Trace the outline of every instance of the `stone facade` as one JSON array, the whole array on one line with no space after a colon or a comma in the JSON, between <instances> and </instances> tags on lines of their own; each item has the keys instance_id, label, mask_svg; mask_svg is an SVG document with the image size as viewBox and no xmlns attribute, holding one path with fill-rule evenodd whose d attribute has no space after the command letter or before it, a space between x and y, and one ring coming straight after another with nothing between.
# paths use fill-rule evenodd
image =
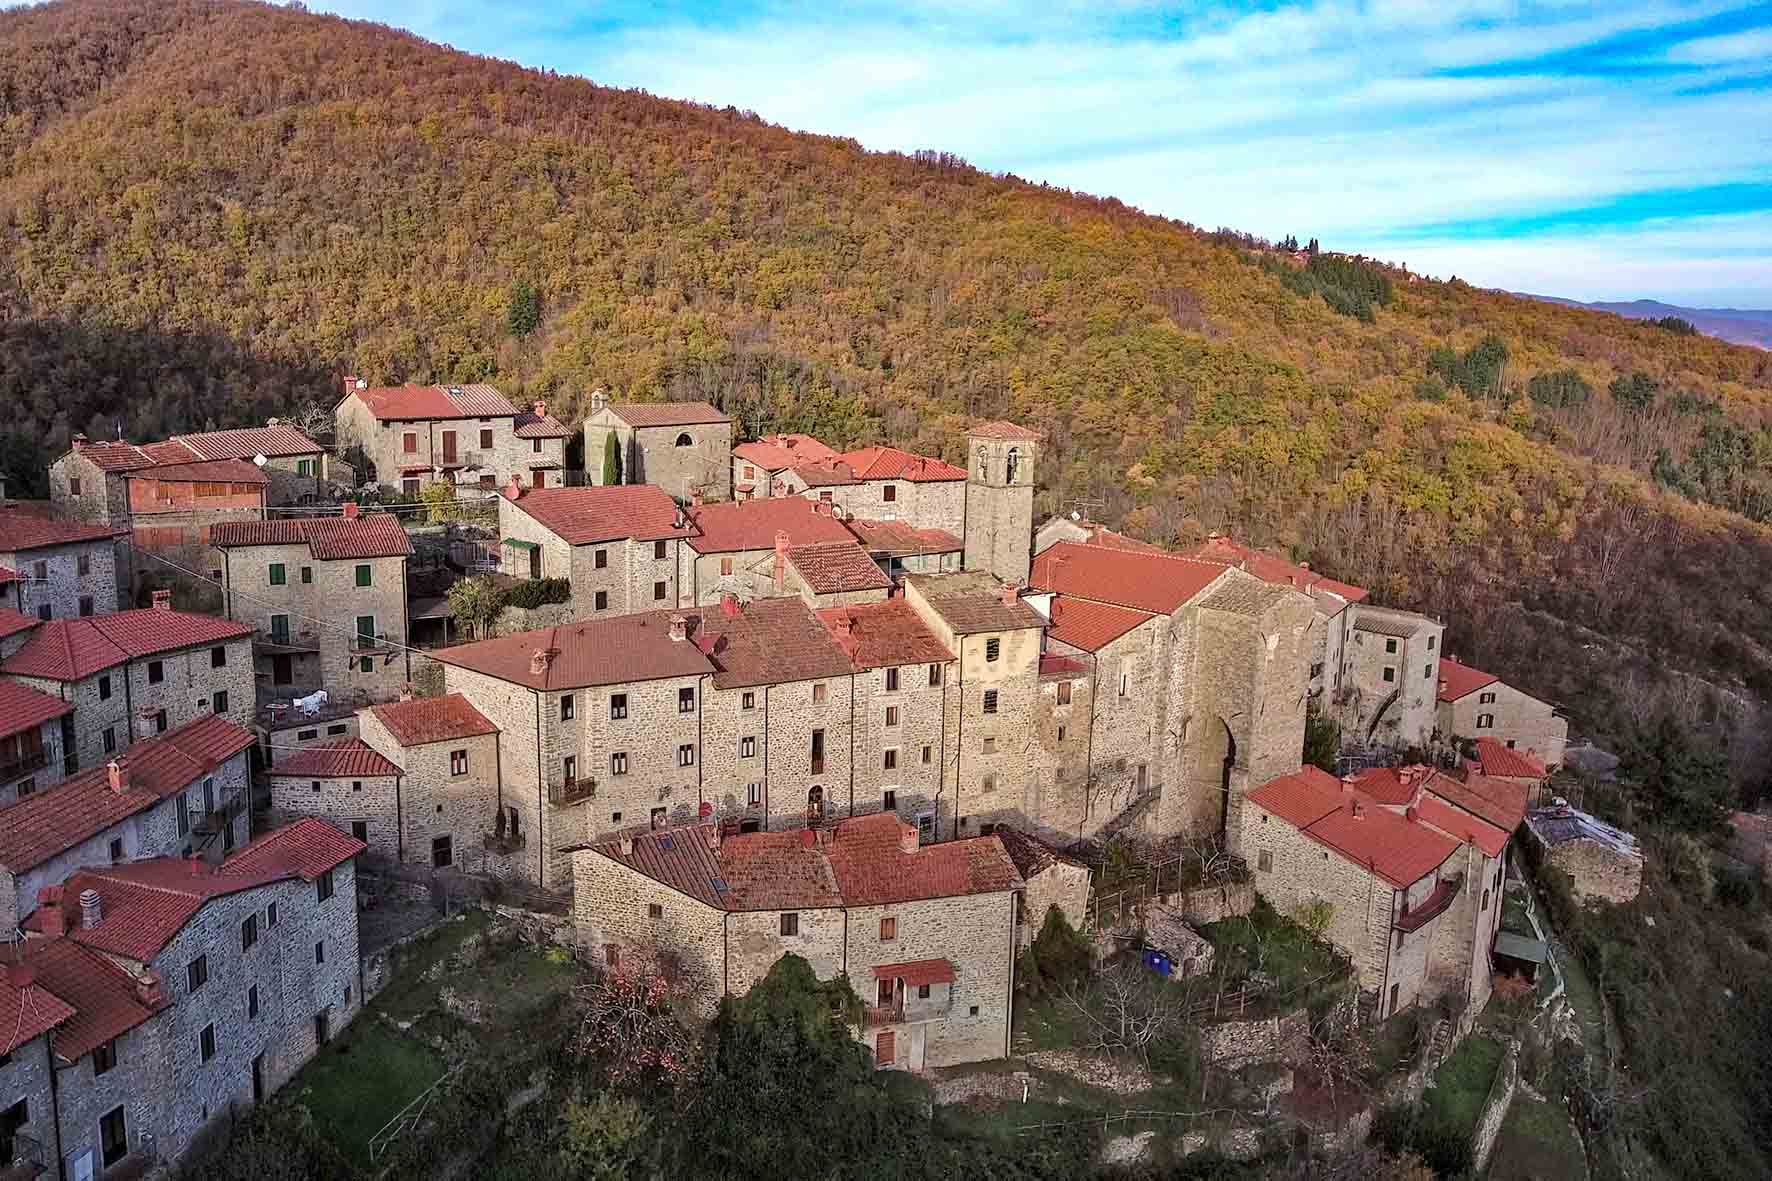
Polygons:
<instances>
[{"instance_id":1,"label":"stone facade","mask_svg":"<svg viewBox=\"0 0 1772 1181\"><path fill-rule=\"evenodd\" d=\"M0 568L12 569L23 578L17 585L15 608L23 614L36 619L65 618L108 614L118 610L128 587L128 579L119 582L117 548L109 538L0 553Z\"/></svg>"},{"instance_id":2,"label":"stone facade","mask_svg":"<svg viewBox=\"0 0 1772 1181\"><path fill-rule=\"evenodd\" d=\"M402 789L400 775L324 776L279 774L274 767L268 776L273 812L284 817L308 816L323 819L366 843L370 855L396 862L407 860L403 855L401 819ZM430 864L428 842L421 851L424 855L413 859Z\"/></svg>"},{"instance_id":3,"label":"stone facade","mask_svg":"<svg viewBox=\"0 0 1772 1181\"><path fill-rule=\"evenodd\" d=\"M15 1118L22 1115L13 1130L15 1136L30 1138L43 1164L54 1167L56 1146L56 1106L52 1080L53 1066L48 1035L40 1035L15 1048L0 1064L0 1110ZM15 1154L22 1155L27 1146L15 1140Z\"/></svg>"},{"instance_id":4,"label":"stone facade","mask_svg":"<svg viewBox=\"0 0 1772 1181\"><path fill-rule=\"evenodd\" d=\"M1440 700L1437 704L1437 724L1441 736L1447 740L1491 738L1530 754L1550 770L1560 767L1567 742L1568 722L1553 706L1501 681L1494 681L1453 701Z\"/></svg>"},{"instance_id":5,"label":"stone facade","mask_svg":"<svg viewBox=\"0 0 1772 1181\"><path fill-rule=\"evenodd\" d=\"M63 737L65 721L70 737L73 733L72 714L45 721L27 731L0 738L0 808L60 783L66 777L67 767Z\"/></svg>"},{"instance_id":6,"label":"stone facade","mask_svg":"<svg viewBox=\"0 0 1772 1181\"><path fill-rule=\"evenodd\" d=\"M1439 672L1444 627L1439 622L1415 613L1357 603L1342 613L1349 618L1342 656L1342 678L1332 701L1348 742L1422 749L1432 740L1437 719Z\"/></svg>"},{"instance_id":7,"label":"stone facade","mask_svg":"<svg viewBox=\"0 0 1772 1181\"><path fill-rule=\"evenodd\" d=\"M408 864L490 873L537 880L536 861L541 851L531 840L539 833L534 795L512 790L515 769L508 761L511 735L522 730L452 737L405 746L371 708L358 714L360 738L404 772L397 777L374 780L345 780L329 790L324 780L318 797L337 800L338 812L316 812L347 832L351 821L365 821L372 852L393 857ZM507 841L501 849L488 847L500 807L516 809L514 827L507 811ZM302 795L302 784L292 783L285 790L290 797ZM314 797L312 776L306 780L307 796Z\"/></svg>"},{"instance_id":8,"label":"stone facade","mask_svg":"<svg viewBox=\"0 0 1772 1181\"><path fill-rule=\"evenodd\" d=\"M76 1178L89 1166L94 1176L103 1176L104 1146L102 1120L122 1107L124 1139L132 1151L141 1152L151 1144L156 1152L162 1151L158 1135L166 1116L168 1067L178 1061L165 1041L170 1025L161 1014L125 1032L110 1044L115 1063L102 1075L95 1074L90 1053L71 1063L57 1062L57 1116L65 1178Z\"/></svg>"},{"instance_id":9,"label":"stone facade","mask_svg":"<svg viewBox=\"0 0 1772 1181\"><path fill-rule=\"evenodd\" d=\"M622 456L621 483L657 485L684 504L698 497L708 501L730 500L732 485L732 427L729 420L670 423L658 425L634 425L629 418L645 424L652 419L641 414L651 407L607 403L598 391L592 398L592 411L584 425L586 466L593 483L602 484L606 438L613 433Z\"/></svg>"},{"instance_id":10,"label":"stone facade","mask_svg":"<svg viewBox=\"0 0 1772 1181\"><path fill-rule=\"evenodd\" d=\"M949 661L934 665L923 663L864 669L853 676L853 775L849 787L849 815L888 810L932 835L943 812L949 779L943 771L958 758L959 727L954 724L958 714L960 691L955 662ZM951 806L944 813L951 819Z\"/></svg>"},{"instance_id":11,"label":"stone facade","mask_svg":"<svg viewBox=\"0 0 1772 1181\"><path fill-rule=\"evenodd\" d=\"M1033 438L1005 438L976 433L968 434L968 474L965 486L964 536L966 569L989 571L1016 586L1026 582L1030 567L1030 550L1034 530L1033 503L1038 444Z\"/></svg>"},{"instance_id":12,"label":"stone facade","mask_svg":"<svg viewBox=\"0 0 1772 1181\"><path fill-rule=\"evenodd\" d=\"M504 413L473 414L465 411L452 417L379 418L357 395L354 379L346 379L345 397L335 409L336 447L344 455L359 449L373 470L357 472L358 479L387 491L417 492L424 484L443 481L492 489L508 484L513 478L526 487L560 487L564 482L564 433L549 437L523 437L518 434L519 415L492 402L487 409L505 409Z\"/></svg>"},{"instance_id":13,"label":"stone facade","mask_svg":"<svg viewBox=\"0 0 1772 1181\"><path fill-rule=\"evenodd\" d=\"M854 814L855 797L851 758L862 755L850 740L853 677L836 678L720 688L706 681L706 696L700 705L703 752L699 797L712 805L714 816L774 830ZM675 822L688 817L681 814L670 817ZM815 742L822 746L822 754L815 753Z\"/></svg>"},{"instance_id":14,"label":"stone facade","mask_svg":"<svg viewBox=\"0 0 1772 1181\"><path fill-rule=\"evenodd\" d=\"M502 572L512 577L570 579L572 591L569 607L573 618L587 618L602 614L622 614L680 605L687 600L679 591L681 572L693 556L680 538L652 540L621 538L573 546L522 509L522 500L512 501L507 495L499 500L499 535L503 539L532 543L536 550L506 544L501 547Z\"/></svg>"}]
</instances>

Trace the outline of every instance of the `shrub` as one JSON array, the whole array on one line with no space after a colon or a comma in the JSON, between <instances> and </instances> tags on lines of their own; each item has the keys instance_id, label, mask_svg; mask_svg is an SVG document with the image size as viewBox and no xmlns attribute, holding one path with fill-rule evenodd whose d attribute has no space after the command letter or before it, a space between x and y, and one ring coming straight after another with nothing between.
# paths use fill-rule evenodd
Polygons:
<instances>
[{"instance_id":1,"label":"shrub","mask_svg":"<svg viewBox=\"0 0 1772 1181\"><path fill-rule=\"evenodd\" d=\"M568 602L571 597L571 584L569 579L553 578L523 580L502 592L502 605L530 609L548 605Z\"/></svg>"},{"instance_id":2,"label":"shrub","mask_svg":"<svg viewBox=\"0 0 1772 1181\"><path fill-rule=\"evenodd\" d=\"M1090 973L1094 957L1087 942L1069 923L1057 905L1049 907L1040 931L1023 956L1021 977L1029 993L1035 995L1051 994L1081 983Z\"/></svg>"}]
</instances>

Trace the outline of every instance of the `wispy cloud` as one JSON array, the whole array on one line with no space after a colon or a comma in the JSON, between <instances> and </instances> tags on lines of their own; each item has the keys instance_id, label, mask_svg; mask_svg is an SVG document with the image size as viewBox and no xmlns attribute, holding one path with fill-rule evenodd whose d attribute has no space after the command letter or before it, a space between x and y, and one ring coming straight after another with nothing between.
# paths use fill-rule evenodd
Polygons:
<instances>
[{"instance_id":1,"label":"wispy cloud","mask_svg":"<svg viewBox=\"0 0 1772 1181\"><path fill-rule=\"evenodd\" d=\"M333 0L320 6L401 25L456 46L668 96L746 108L790 127L850 136L875 149L944 148L987 168L1121 198L1158 213L1260 233L1314 235L1336 246L1385 253L1408 245L1410 264L1483 282L1581 296L1772 302L1772 265L1754 275L1738 255L1717 254L1699 238L1650 233L1667 222L1720 231L1720 216L1772 242L1772 4L1717 0L1581 3L1550 0L1325 0L1152 3L875 2L848 5L617 3L572 9L537 0ZM1620 268L1622 242L1635 242L1630 269Z\"/></svg>"}]
</instances>

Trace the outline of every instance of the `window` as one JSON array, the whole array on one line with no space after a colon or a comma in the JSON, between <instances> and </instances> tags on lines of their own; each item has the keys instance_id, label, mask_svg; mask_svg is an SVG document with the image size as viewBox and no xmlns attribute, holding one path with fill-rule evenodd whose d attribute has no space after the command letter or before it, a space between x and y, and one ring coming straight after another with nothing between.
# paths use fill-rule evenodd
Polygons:
<instances>
[{"instance_id":1,"label":"window","mask_svg":"<svg viewBox=\"0 0 1772 1181\"><path fill-rule=\"evenodd\" d=\"M562 763L562 776L566 783L570 785L576 782L576 756L564 756Z\"/></svg>"},{"instance_id":2,"label":"window","mask_svg":"<svg viewBox=\"0 0 1772 1181\"><path fill-rule=\"evenodd\" d=\"M494 447L493 438L493 431L488 428L481 428L479 432L479 445L482 450L490 450Z\"/></svg>"},{"instance_id":3,"label":"window","mask_svg":"<svg viewBox=\"0 0 1772 1181\"><path fill-rule=\"evenodd\" d=\"M201 989L208 979L206 955L199 955L187 965L187 994L193 994Z\"/></svg>"},{"instance_id":4,"label":"window","mask_svg":"<svg viewBox=\"0 0 1772 1181\"><path fill-rule=\"evenodd\" d=\"M626 775L628 769L628 757L626 752L611 752L610 757L610 772L612 776Z\"/></svg>"},{"instance_id":5,"label":"window","mask_svg":"<svg viewBox=\"0 0 1772 1181\"><path fill-rule=\"evenodd\" d=\"M900 719L899 707L895 706L887 706L885 709L885 725L889 727L898 727Z\"/></svg>"},{"instance_id":6,"label":"window","mask_svg":"<svg viewBox=\"0 0 1772 1181\"><path fill-rule=\"evenodd\" d=\"M649 823L651 828L656 829L663 828L667 822L667 809L661 806L650 809Z\"/></svg>"},{"instance_id":7,"label":"window","mask_svg":"<svg viewBox=\"0 0 1772 1181\"><path fill-rule=\"evenodd\" d=\"M1430 663L1424 666L1424 679L1432 679L1433 675L1433 665Z\"/></svg>"},{"instance_id":8,"label":"window","mask_svg":"<svg viewBox=\"0 0 1772 1181\"><path fill-rule=\"evenodd\" d=\"M1258 854L1258 869L1262 872L1271 872L1272 868L1272 853L1268 850L1260 850Z\"/></svg>"},{"instance_id":9,"label":"window","mask_svg":"<svg viewBox=\"0 0 1772 1181\"><path fill-rule=\"evenodd\" d=\"M984 690L983 697L983 713L993 715L998 712L998 690Z\"/></svg>"},{"instance_id":10,"label":"window","mask_svg":"<svg viewBox=\"0 0 1772 1181\"><path fill-rule=\"evenodd\" d=\"M417 437L415 432L404 432L402 436L402 449L404 453L411 454L416 453L417 449Z\"/></svg>"},{"instance_id":11,"label":"window","mask_svg":"<svg viewBox=\"0 0 1772 1181\"><path fill-rule=\"evenodd\" d=\"M985 644L985 658L987 662L997 662L1000 656L1000 639L996 638L989 638Z\"/></svg>"},{"instance_id":12,"label":"window","mask_svg":"<svg viewBox=\"0 0 1772 1181\"><path fill-rule=\"evenodd\" d=\"M617 944L605 944L604 949L606 968L615 969L619 967L619 949Z\"/></svg>"},{"instance_id":13,"label":"window","mask_svg":"<svg viewBox=\"0 0 1772 1181\"><path fill-rule=\"evenodd\" d=\"M811 733L810 744L810 769L813 774L820 774L824 771L825 757L825 730L821 728L814 728Z\"/></svg>"},{"instance_id":14,"label":"window","mask_svg":"<svg viewBox=\"0 0 1772 1181\"><path fill-rule=\"evenodd\" d=\"M828 684L825 682L814 682L812 686L812 700L814 704L821 704L827 702L828 692Z\"/></svg>"},{"instance_id":15,"label":"window","mask_svg":"<svg viewBox=\"0 0 1772 1181\"><path fill-rule=\"evenodd\" d=\"M884 811L891 812L896 810L896 789L885 789L882 798L882 808Z\"/></svg>"},{"instance_id":16,"label":"window","mask_svg":"<svg viewBox=\"0 0 1772 1181\"><path fill-rule=\"evenodd\" d=\"M290 617L286 614L273 614L270 618L270 634L272 644L287 645L290 639Z\"/></svg>"},{"instance_id":17,"label":"window","mask_svg":"<svg viewBox=\"0 0 1772 1181\"><path fill-rule=\"evenodd\" d=\"M740 738L739 747L739 754L741 758L749 759L755 757L755 738L752 736L745 736Z\"/></svg>"},{"instance_id":18,"label":"window","mask_svg":"<svg viewBox=\"0 0 1772 1181\"><path fill-rule=\"evenodd\" d=\"M762 806L762 784L755 782L747 784L747 807L756 808Z\"/></svg>"},{"instance_id":19,"label":"window","mask_svg":"<svg viewBox=\"0 0 1772 1181\"><path fill-rule=\"evenodd\" d=\"M888 770L893 770L897 768L898 764L898 750L895 748L886 748L883 753L883 769Z\"/></svg>"},{"instance_id":20,"label":"window","mask_svg":"<svg viewBox=\"0 0 1772 1181\"><path fill-rule=\"evenodd\" d=\"M317 941L315 945L314 954L314 961L317 966L325 963L325 947L323 941ZM438 838L446 840L448 838Z\"/></svg>"},{"instance_id":21,"label":"window","mask_svg":"<svg viewBox=\"0 0 1772 1181\"><path fill-rule=\"evenodd\" d=\"M979 1013L979 1005L971 1005L969 1008L969 1016L977 1017Z\"/></svg>"},{"instance_id":22,"label":"window","mask_svg":"<svg viewBox=\"0 0 1772 1181\"><path fill-rule=\"evenodd\" d=\"M681 432L676 438L674 446L679 447L689 447L693 446L693 440L690 434L686 432Z\"/></svg>"},{"instance_id":23,"label":"window","mask_svg":"<svg viewBox=\"0 0 1772 1181\"><path fill-rule=\"evenodd\" d=\"M94 611L94 601L92 596L84 595L79 597L78 606L78 614L82 617L88 617L92 615Z\"/></svg>"},{"instance_id":24,"label":"window","mask_svg":"<svg viewBox=\"0 0 1772 1181\"><path fill-rule=\"evenodd\" d=\"M269 567L269 584L275 586L286 585L287 580L285 563L271 563Z\"/></svg>"},{"instance_id":25,"label":"window","mask_svg":"<svg viewBox=\"0 0 1772 1181\"><path fill-rule=\"evenodd\" d=\"M880 924L880 941L885 942L896 940L897 935L897 919L893 916L881 917Z\"/></svg>"},{"instance_id":26,"label":"window","mask_svg":"<svg viewBox=\"0 0 1772 1181\"><path fill-rule=\"evenodd\" d=\"M128 1143L125 1107L120 1105L101 1117L100 1123L101 1141L101 1156L103 1165L108 1168L123 1160L128 1154Z\"/></svg>"},{"instance_id":27,"label":"window","mask_svg":"<svg viewBox=\"0 0 1772 1181\"><path fill-rule=\"evenodd\" d=\"M351 831L354 839L368 843L368 822L364 820L352 820L351 825Z\"/></svg>"},{"instance_id":28,"label":"window","mask_svg":"<svg viewBox=\"0 0 1772 1181\"><path fill-rule=\"evenodd\" d=\"M1493 692L1483 692L1479 694L1478 704L1492 704L1496 699L1496 694Z\"/></svg>"},{"instance_id":29,"label":"window","mask_svg":"<svg viewBox=\"0 0 1772 1181\"><path fill-rule=\"evenodd\" d=\"M780 934L785 937L794 937L799 935L799 914L794 911L780 914Z\"/></svg>"},{"instance_id":30,"label":"window","mask_svg":"<svg viewBox=\"0 0 1772 1181\"><path fill-rule=\"evenodd\" d=\"M608 554L606 549L599 549L594 552L594 569L606 569L608 564Z\"/></svg>"},{"instance_id":31,"label":"window","mask_svg":"<svg viewBox=\"0 0 1772 1181\"><path fill-rule=\"evenodd\" d=\"M212 695L211 703L213 713L219 715L227 713L230 705L229 696L226 690L217 690Z\"/></svg>"},{"instance_id":32,"label":"window","mask_svg":"<svg viewBox=\"0 0 1772 1181\"><path fill-rule=\"evenodd\" d=\"M258 935L257 928L257 913L246 916L241 925L241 945L243 951L248 950L256 944Z\"/></svg>"},{"instance_id":33,"label":"window","mask_svg":"<svg viewBox=\"0 0 1772 1181\"><path fill-rule=\"evenodd\" d=\"M111 678L107 675L99 677L98 684L98 694L101 701L110 699L112 692Z\"/></svg>"},{"instance_id":34,"label":"window","mask_svg":"<svg viewBox=\"0 0 1772 1181\"><path fill-rule=\"evenodd\" d=\"M361 615L356 618L357 647L364 648L372 646L376 639L376 624L374 615Z\"/></svg>"},{"instance_id":35,"label":"window","mask_svg":"<svg viewBox=\"0 0 1772 1181\"><path fill-rule=\"evenodd\" d=\"M164 669L163 662L159 660L154 660L147 663L147 681L150 685L164 683Z\"/></svg>"},{"instance_id":36,"label":"window","mask_svg":"<svg viewBox=\"0 0 1772 1181\"><path fill-rule=\"evenodd\" d=\"M18 783L17 788L17 795L21 799L34 793L35 789L34 777L27 777Z\"/></svg>"},{"instance_id":37,"label":"window","mask_svg":"<svg viewBox=\"0 0 1772 1181\"><path fill-rule=\"evenodd\" d=\"M1488 909L1490 898L1490 890L1485 888L1482 895L1481 910L1485 913Z\"/></svg>"},{"instance_id":38,"label":"window","mask_svg":"<svg viewBox=\"0 0 1772 1181\"><path fill-rule=\"evenodd\" d=\"M931 995L931 985L925 984L917 985L917 995L918 999L929 999Z\"/></svg>"},{"instance_id":39,"label":"window","mask_svg":"<svg viewBox=\"0 0 1772 1181\"><path fill-rule=\"evenodd\" d=\"M1487 713L1477 714L1476 723L1476 728L1481 729L1488 729L1493 727L1494 721L1493 714Z\"/></svg>"},{"instance_id":40,"label":"window","mask_svg":"<svg viewBox=\"0 0 1772 1181\"><path fill-rule=\"evenodd\" d=\"M313 581L313 567L305 565L301 567L301 582L305 585L311 585Z\"/></svg>"},{"instance_id":41,"label":"window","mask_svg":"<svg viewBox=\"0 0 1772 1181\"><path fill-rule=\"evenodd\" d=\"M115 727L108 727L103 731L102 738L103 750L107 753L111 753L115 751L116 747Z\"/></svg>"},{"instance_id":42,"label":"window","mask_svg":"<svg viewBox=\"0 0 1772 1181\"><path fill-rule=\"evenodd\" d=\"M1386 654L1393 654L1397 652L1398 648L1398 644L1396 639L1386 639L1385 644L1385 650Z\"/></svg>"},{"instance_id":43,"label":"window","mask_svg":"<svg viewBox=\"0 0 1772 1181\"><path fill-rule=\"evenodd\" d=\"M733 559L729 557L722 557L720 560L720 575L724 577L733 575Z\"/></svg>"},{"instance_id":44,"label":"window","mask_svg":"<svg viewBox=\"0 0 1772 1181\"><path fill-rule=\"evenodd\" d=\"M819 501L825 503L834 503L834 496L831 491L821 491L819 494Z\"/></svg>"},{"instance_id":45,"label":"window","mask_svg":"<svg viewBox=\"0 0 1772 1181\"><path fill-rule=\"evenodd\" d=\"M996 791L997 781L997 776L993 773L981 776L981 792L986 793L990 793Z\"/></svg>"},{"instance_id":46,"label":"window","mask_svg":"<svg viewBox=\"0 0 1772 1181\"><path fill-rule=\"evenodd\" d=\"M366 674L372 672L374 667L373 658L368 656L359 657L358 664L359 671Z\"/></svg>"},{"instance_id":47,"label":"window","mask_svg":"<svg viewBox=\"0 0 1772 1181\"><path fill-rule=\"evenodd\" d=\"M667 585L664 580L654 581L653 588L653 597L655 601L664 601L667 595Z\"/></svg>"},{"instance_id":48,"label":"window","mask_svg":"<svg viewBox=\"0 0 1772 1181\"><path fill-rule=\"evenodd\" d=\"M885 676L885 689L889 692L893 692L899 690L899 669L896 667L890 667L884 670Z\"/></svg>"},{"instance_id":49,"label":"window","mask_svg":"<svg viewBox=\"0 0 1772 1181\"><path fill-rule=\"evenodd\" d=\"M659 540L654 542L654 548L653 552L655 560L663 560L667 558L668 553L667 546L667 542L663 540Z\"/></svg>"},{"instance_id":50,"label":"window","mask_svg":"<svg viewBox=\"0 0 1772 1181\"><path fill-rule=\"evenodd\" d=\"M313 459L298 459L296 462L296 475L306 477L313 475Z\"/></svg>"},{"instance_id":51,"label":"window","mask_svg":"<svg viewBox=\"0 0 1772 1181\"><path fill-rule=\"evenodd\" d=\"M1318 678L1322 675L1324 668L1324 662L1315 662L1310 667L1309 678L1313 680Z\"/></svg>"},{"instance_id":52,"label":"window","mask_svg":"<svg viewBox=\"0 0 1772 1181\"><path fill-rule=\"evenodd\" d=\"M995 736L984 736L981 740L981 753L986 754L995 754L997 749Z\"/></svg>"},{"instance_id":53,"label":"window","mask_svg":"<svg viewBox=\"0 0 1772 1181\"><path fill-rule=\"evenodd\" d=\"M372 567L367 562L355 565L354 574L356 587L363 588L372 586Z\"/></svg>"},{"instance_id":54,"label":"window","mask_svg":"<svg viewBox=\"0 0 1772 1181\"><path fill-rule=\"evenodd\" d=\"M1426 647L1429 651L1433 651L1436 646L1437 636L1430 635L1427 639Z\"/></svg>"},{"instance_id":55,"label":"window","mask_svg":"<svg viewBox=\"0 0 1772 1181\"><path fill-rule=\"evenodd\" d=\"M1129 695L1129 672L1122 670L1119 675L1117 693L1119 697L1124 698Z\"/></svg>"},{"instance_id":56,"label":"window","mask_svg":"<svg viewBox=\"0 0 1772 1181\"><path fill-rule=\"evenodd\" d=\"M627 694L612 694L609 701L609 715L612 720L625 719L628 715L628 703Z\"/></svg>"},{"instance_id":57,"label":"window","mask_svg":"<svg viewBox=\"0 0 1772 1181\"><path fill-rule=\"evenodd\" d=\"M273 902L268 905L266 914L267 918L266 924L267 928L275 927L278 921L277 914L277 904Z\"/></svg>"},{"instance_id":58,"label":"window","mask_svg":"<svg viewBox=\"0 0 1772 1181\"><path fill-rule=\"evenodd\" d=\"M680 713L693 713L695 709L695 689L691 687L684 687L679 689L678 698L678 708Z\"/></svg>"},{"instance_id":59,"label":"window","mask_svg":"<svg viewBox=\"0 0 1772 1181\"><path fill-rule=\"evenodd\" d=\"M1068 705L1072 703L1072 683L1068 681L1057 682L1056 688L1058 705Z\"/></svg>"},{"instance_id":60,"label":"window","mask_svg":"<svg viewBox=\"0 0 1772 1181\"><path fill-rule=\"evenodd\" d=\"M1396 668L1393 666L1384 666L1382 674L1382 678L1385 683L1391 683L1395 681L1396 677Z\"/></svg>"},{"instance_id":61,"label":"window","mask_svg":"<svg viewBox=\"0 0 1772 1181\"><path fill-rule=\"evenodd\" d=\"M750 710L755 708L755 693L752 691L744 691L741 696L741 709L746 710Z\"/></svg>"},{"instance_id":62,"label":"window","mask_svg":"<svg viewBox=\"0 0 1772 1181\"><path fill-rule=\"evenodd\" d=\"M317 894L317 899L322 902L331 898L334 893L334 875L333 870L329 869L320 874L316 880Z\"/></svg>"},{"instance_id":63,"label":"window","mask_svg":"<svg viewBox=\"0 0 1772 1181\"><path fill-rule=\"evenodd\" d=\"M574 716L575 700L572 695L561 696L559 703L561 721L573 720Z\"/></svg>"},{"instance_id":64,"label":"window","mask_svg":"<svg viewBox=\"0 0 1772 1181\"><path fill-rule=\"evenodd\" d=\"M942 683L942 677L943 669L941 664L930 664L928 667L928 685L931 687L939 687Z\"/></svg>"},{"instance_id":65,"label":"window","mask_svg":"<svg viewBox=\"0 0 1772 1181\"><path fill-rule=\"evenodd\" d=\"M410 496L415 496L419 493L420 481L415 477L407 477L402 479L401 484L402 494Z\"/></svg>"},{"instance_id":66,"label":"window","mask_svg":"<svg viewBox=\"0 0 1772 1181\"><path fill-rule=\"evenodd\" d=\"M450 772L452 776L461 776L466 774L468 770L468 752L463 748L462 750L454 750L450 752Z\"/></svg>"},{"instance_id":67,"label":"window","mask_svg":"<svg viewBox=\"0 0 1772 1181\"><path fill-rule=\"evenodd\" d=\"M680 744L678 748L678 766L683 767L693 766L695 762L695 748L693 744Z\"/></svg>"},{"instance_id":68,"label":"window","mask_svg":"<svg viewBox=\"0 0 1772 1181\"><path fill-rule=\"evenodd\" d=\"M107 1073L116 1065L116 1043L114 1039L95 1047L92 1052L93 1072L95 1077Z\"/></svg>"},{"instance_id":69,"label":"window","mask_svg":"<svg viewBox=\"0 0 1772 1181\"><path fill-rule=\"evenodd\" d=\"M926 744L921 747L921 763L929 766L932 762L932 745Z\"/></svg>"},{"instance_id":70,"label":"window","mask_svg":"<svg viewBox=\"0 0 1772 1181\"><path fill-rule=\"evenodd\" d=\"M608 591L599 591L594 592L594 610L599 611L604 611L608 609L609 603Z\"/></svg>"},{"instance_id":71,"label":"window","mask_svg":"<svg viewBox=\"0 0 1772 1181\"><path fill-rule=\"evenodd\" d=\"M890 483L884 485L882 489L882 500L887 503L892 503L896 501L896 486Z\"/></svg>"},{"instance_id":72,"label":"window","mask_svg":"<svg viewBox=\"0 0 1772 1181\"><path fill-rule=\"evenodd\" d=\"M81 486L81 482L79 477L70 477L68 483L70 495L74 497L78 497L82 495Z\"/></svg>"},{"instance_id":73,"label":"window","mask_svg":"<svg viewBox=\"0 0 1772 1181\"><path fill-rule=\"evenodd\" d=\"M43 621L50 621L53 616L52 607L49 603L44 603L39 605L37 610L39 619Z\"/></svg>"}]
</instances>

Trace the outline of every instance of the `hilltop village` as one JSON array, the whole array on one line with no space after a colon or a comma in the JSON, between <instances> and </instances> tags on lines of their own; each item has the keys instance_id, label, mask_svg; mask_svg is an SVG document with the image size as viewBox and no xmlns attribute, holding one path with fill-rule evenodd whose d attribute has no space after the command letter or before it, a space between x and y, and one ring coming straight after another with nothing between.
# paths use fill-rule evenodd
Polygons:
<instances>
[{"instance_id":1,"label":"hilltop village","mask_svg":"<svg viewBox=\"0 0 1772 1181\"><path fill-rule=\"evenodd\" d=\"M1444 621L1372 602L1366 590L1222 535L1170 552L1072 514L1035 521L1043 436L1016 422L975 422L960 465L882 445L842 451L803 434L734 441L734 424L711 404L592 401L588 419L570 425L485 386L380 388L346 377L327 446L287 422L138 443L79 439L50 465L50 500L0 502L0 897L15 929L0 987L8 1131L83 1177L139 1154L176 1161L215 1112L270 1095L360 1010L355 872L362 865L485 876L566 900L564 941L609 970L670 954L709 1013L795 953L822 978L846 975L867 1006L855 1031L883 1069L949 1066L1009 1055L1017 958L1054 906L1079 931L1092 928L1091 873L1068 851L1115 835L1206 844L1247 866L1255 892L1281 914L1328 903L1322 935L1350 961L1367 1023L1450 996L1474 1011L1489 997L1504 870L1531 814L1581 829L1542 789L1564 757L1567 723L1553 707L1447 653ZM475 637L432 580L420 589L410 508L470 501L496 529L453 574L558 588L521 626ZM1304 761L1313 718L1339 727L1334 772ZM1628 897L1629 838L1621 862L1594 871L1595 891ZM567 471L567 440L582 433L587 471Z\"/></svg>"}]
</instances>

